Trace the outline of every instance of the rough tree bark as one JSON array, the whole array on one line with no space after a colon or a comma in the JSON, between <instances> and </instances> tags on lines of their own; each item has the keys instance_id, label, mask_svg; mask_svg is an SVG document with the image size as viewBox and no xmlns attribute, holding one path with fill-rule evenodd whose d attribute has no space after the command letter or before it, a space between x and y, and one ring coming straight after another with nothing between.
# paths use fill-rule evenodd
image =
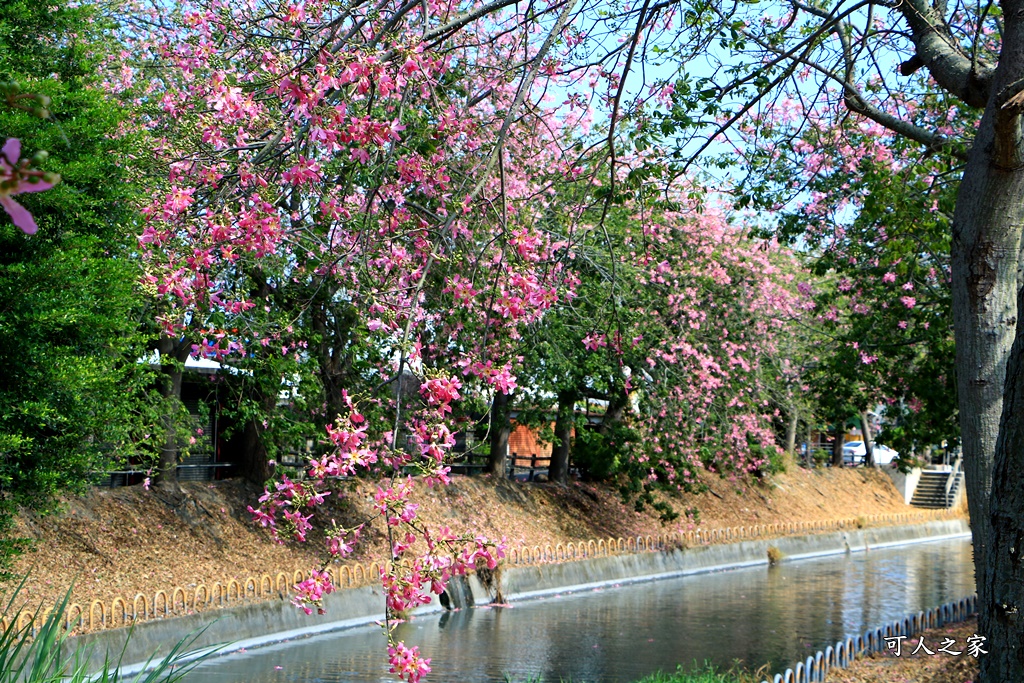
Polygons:
<instances>
[{"instance_id":1,"label":"rough tree bark","mask_svg":"<svg viewBox=\"0 0 1024 683\"><path fill-rule=\"evenodd\" d=\"M611 432L612 428L621 423L623 417L626 409L629 404L629 398L625 391L619 392L612 392L608 399L608 405L598 430L599 434L606 436Z\"/></svg>"},{"instance_id":2,"label":"rough tree bark","mask_svg":"<svg viewBox=\"0 0 1024 683\"><path fill-rule=\"evenodd\" d=\"M835 427L835 438L833 442L832 459L833 466L842 467L844 463L843 454L843 449L845 430L845 422L839 422Z\"/></svg>"},{"instance_id":3,"label":"rough tree bark","mask_svg":"<svg viewBox=\"0 0 1024 683\"><path fill-rule=\"evenodd\" d=\"M1021 132L1021 88L1024 75L1024 2L1002 2L1005 17L1002 50L984 114L969 155L957 199L953 225L953 304L956 341L958 394L965 469L973 535L979 599L979 632L989 638L989 654L981 659L981 681L989 683L1024 680L1024 644L1020 638L1024 625L1019 609L1024 608L1024 569L1020 566L1022 531L1024 527L1024 470L1021 465L1024 379L1021 368L1024 327L1018 319L1018 293L1021 235L1024 227L1024 151ZM1008 372L1007 361L1012 347L1014 355Z\"/></svg>"},{"instance_id":4,"label":"rough tree bark","mask_svg":"<svg viewBox=\"0 0 1024 683\"><path fill-rule=\"evenodd\" d=\"M988 654L981 658L981 681L1024 681L1024 644L1020 637L1024 606L1024 567L1021 560L1024 555L1024 490L1020 476L1024 469L1024 424L1020 418L1024 413L1024 326L1019 325L1007 369L1001 426L996 448L992 483L990 536L984 578L978 584L985 584L990 593L985 625L978 624L980 632L989 638ZM1017 308L1024 307L1024 289Z\"/></svg>"},{"instance_id":5,"label":"rough tree bark","mask_svg":"<svg viewBox=\"0 0 1024 683\"><path fill-rule=\"evenodd\" d=\"M311 325L319 340L317 351L320 378L323 386L327 403L327 414L330 421L346 410L342 391L351 386L353 371L353 349L358 348L360 341L357 336L356 325L358 314L354 307L346 303L333 302L334 288L326 288L312 304Z\"/></svg>"},{"instance_id":6,"label":"rough tree bark","mask_svg":"<svg viewBox=\"0 0 1024 683\"><path fill-rule=\"evenodd\" d=\"M491 405L490 432L490 452L485 471L500 476L504 476L508 466L508 443L511 430L510 419L510 396L496 391Z\"/></svg>"},{"instance_id":7,"label":"rough tree bark","mask_svg":"<svg viewBox=\"0 0 1024 683\"><path fill-rule=\"evenodd\" d=\"M178 463L177 419L181 406L181 394L184 363L188 357L192 346L188 339L176 339L164 336L157 341L157 348L160 354L161 374L159 390L163 399L162 427L164 434L164 442L159 455L158 466L153 479L155 486L167 489L178 489L177 467Z\"/></svg>"},{"instance_id":8,"label":"rough tree bark","mask_svg":"<svg viewBox=\"0 0 1024 683\"><path fill-rule=\"evenodd\" d=\"M993 493L993 463L1001 415L1009 432L1019 429L1024 413L1004 411L1003 401L1007 359L1018 324L1017 311L1018 268L1021 232L1024 221L1024 159L1022 155L1019 109L1004 109L1000 91L1024 77L1024 23L1020 14L1021 2L1004 3L1006 22L1003 37L1003 52L986 110L972 146L959 191L953 223L952 282L958 397L968 499L971 517L979 601L979 631L991 638L992 652L982 660L982 682L1024 681L1020 637L1022 626L1001 604L1018 605L1004 589L1007 577L1020 576L1017 558L1008 566L1006 535L993 545L991 512L1004 528L1012 518L1019 523L1024 509L1019 507L1008 517L1008 507L1018 499L999 500L1024 486L1024 470L1002 464L1003 479Z\"/></svg>"},{"instance_id":9,"label":"rough tree bark","mask_svg":"<svg viewBox=\"0 0 1024 683\"><path fill-rule=\"evenodd\" d=\"M254 416L248 419L242 428L241 441L241 458L238 462L239 468L238 474L255 483L262 484L273 475L273 469L269 463L269 457L264 438L265 429L262 422L258 417ZM276 393L265 392L258 388L253 390L252 400L257 401L260 406L262 415L268 415L276 407L277 397Z\"/></svg>"},{"instance_id":10,"label":"rough tree bark","mask_svg":"<svg viewBox=\"0 0 1024 683\"><path fill-rule=\"evenodd\" d=\"M569 456L571 449L571 437L573 425L574 409L577 398L577 392L568 390L558 392L558 405L555 428L555 436L556 440L553 448L549 472L549 480L564 485L568 483Z\"/></svg>"},{"instance_id":11,"label":"rough tree bark","mask_svg":"<svg viewBox=\"0 0 1024 683\"><path fill-rule=\"evenodd\" d=\"M867 411L861 411L860 415L862 430L863 440L865 447L865 466L868 467L874 466L873 449L873 437L871 430Z\"/></svg>"},{"instance_id":12,"label":"rough tree bark","mask_svg":"<svg viewBox=\"0 0 1024 683\"><path fill-rule=\"evenodd\" d=\"M790 458L795 458L796 438L799 421L799 414L795 409L791 409L787 426L785 446L786 452Z\"/></svg>"}]
</instances>

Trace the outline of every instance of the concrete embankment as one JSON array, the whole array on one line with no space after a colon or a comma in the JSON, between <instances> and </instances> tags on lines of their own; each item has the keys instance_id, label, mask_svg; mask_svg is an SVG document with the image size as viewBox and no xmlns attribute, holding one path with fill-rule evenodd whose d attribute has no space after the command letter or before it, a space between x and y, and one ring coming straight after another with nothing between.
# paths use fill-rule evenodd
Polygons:
<instances>
[{"instance_id":1,"label":"concrete embankment","mask_svg":"<svg viewBox=\"0 0 1024 683\"><path fill-rule=\"evenodd\" d=\"M884 547L970 536L967 520L953 519L906 526L870 528L628 554L622 554L554 564L508 567L490 576L471 576L453 582L444 601L455 608L489 604L498 599L509 602L617 584L647 581L726 569L769 564L769 552L780 561L791 561ZM325 614L307 616L284 599L266 601L168 619L155 619L138 622L126 647L127 629L106 630L69 639L69 646L87 648L97 670L106 656L116 659L124 648L124 671L138 670L145 661L165 655L178 641L200 631L191 647L200 648L230 641L227 652L329 631L370 624L383 619L383 598L379 588L363 587L339 591L325 597ZM416 612L423 613L444 609L437 600Z\"/></svg>"}]
</instances>

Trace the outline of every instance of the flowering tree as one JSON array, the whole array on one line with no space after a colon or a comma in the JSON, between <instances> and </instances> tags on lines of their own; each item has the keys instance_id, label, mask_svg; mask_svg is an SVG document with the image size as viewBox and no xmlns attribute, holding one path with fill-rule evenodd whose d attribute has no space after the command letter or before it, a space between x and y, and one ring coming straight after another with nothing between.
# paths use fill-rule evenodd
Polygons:
<instances>
[{"instance_id":1,"label":"flowering tree","mask_svg":"<svg viewBox=\"0 0 1024 683\"><path fill-rule=\"evenodd\" d=\"M574 195L560 215L580 225L572 248L573 272L579 279L573 300L559 303L525 337L523 351L527 393L522 402L544 408L538 422L550 424L548 405L557 401L551 479L565 476L569 461L570 427L577 428L571 457L590 476L626 475L628 491L640 505L653 502L652 488L688 489L696 485L696 471L706 469L737 478L770 469L769 458L779 453L772 424L777 407L770 393L783 371L777 341L790 337L791 327L800 313L793 279L799 268L791 256L771 242L751 238L740 217L734 225L723 212L685 199L668 203L649 189L658 172L649 164L645 181L630 184L631 169L650 162L642 158L623 159L618 190L629 197L608 212L597 195L604 185ZM600 426L592 430L580 419L574 419L574 405L581 399L597 399L605 406Z\"/></svg>"},{"instance_id":2,"label":"flowering tree","mask_svg":"<svg viewBox=\"0 0 1024 683\"><path fill-rule=\"evenodd\" d=\"M842 112L827 110L794 123L766 117L745 122L741 132L745 140L760 136L761 143L746 160L750 163L747 184L761 183L762 189L747 196L760 207L777 210L781 232L787 239L800 239L810 251L816 272L828 277L827 284L805 292L814 308L819 339L815 375L821 378L823 395L852 400L847 412L861 413L880 402L886 405L885 439L908 456L917 448L957 436L949 282L949 221L955 197L955 184L947 179L956 161L948 155L933 154L871 122L842 117ZM847 383L846 391L837 390L840 377Z\"/></svg>"},{"instance_id":3,"label":"flowering tree","mask_svg":"<svg viewBox=\"0 0 1024 683\"><path fill-rule=\"evenodd\" d=\"M773 244L750 240L743 227L730 224L723 215L705 206L699 215L655 217L627 237L643 270L637 282L647 296L637 309L643 322L629 343L644 347L643 363L630 384L650 384L647 415L642 423L646 448L638 463L652 480L657 477L679 486L691 483L697 466L737 477L770 470L769 456L778 453L772 422L777 406L769 400L767 364L778 353L777 341L799 314L792 285L794 266Z\"/></svg>"},{"instance_id":4,"label":"flowering tree","mask_svg":"<svg viewBox=\"0 0 1024 683\"><path fill-rule=\"evenodd\" d=\"M492 566L501 553L492 543L420 527L405 472L412 467L430 482L447 482L446 456L454 443L450 419L465 383L508 394L516 384L507 342L573 288L557 255L566 248L532 227L533 218L544 209L547 185L570 172L563 134L582 114L545 103L539 75L573 5L550 9L552 23L538 46L513 31L526 20L515 9L420 5L343 8L327 1L284 4L275 11L212 1L179 4L170 16L163 7L137 7L122 19L122 33L137 61L108 85L133 100L166 172L139 240L149 285L160 301L164 344L173 358L194 350L214 358L240 357L245 365L280 354L315 381L324 403L310 406L327 425L332 451L309 462L303 483L283 479L269 488L254 516L281 538L305 539L314 507L330 494L329 479L369 468L383 476L376 507L391 539L392 560L382 573L390 614L400 613L442 590L447 579L480 561ZM427 669L417 653L395 642L390 650L394 671L413 681ZM321 571L299 586L299 603L312 610L331 587ZM327 540L328 560L347 554L360 529L334 529ZM262 396L274 399L274 384L291 376L278 364L267 364ZM162 468L172 473L175 457L169 446Z\"/></svg>"},{"instance_id":5,"label":"flowering tree","mask_svg":"<svg viewBox=\"0 0 1024 683\"><path fill-rule=\"evenodd\" d=\"M780 112L798 127L805 115L841 107L845 114L871 122L934 153L948 155L962 163L963 173L950 223L952 307L956 342L956 386L978 575L981 628L992 638L994 654L982 663L982 681L1020 679L1023 665L1013 655L1020 631L1013 615L1024 598L1015 541L1024 509L1020 496L1018 384L1016 370L1024 345L1010 353L1019 325L1016 297L1021 218L1020 113L1024 98L1019 93L1024 62L1017 47L1022 26L1018 8L1013 2L979 7L912 0L892 5L841 2L827 7L797 2L728 7L717 2L692 4L688 10L689 39L672 45L673 54L729 61L711 77L686 79L675 84L679 107L667 116L668 125L688 138L680 157L695 159L741 120L781 104ZM715 41L719 51L707 49Z\"/></svg>"}]
</instances>

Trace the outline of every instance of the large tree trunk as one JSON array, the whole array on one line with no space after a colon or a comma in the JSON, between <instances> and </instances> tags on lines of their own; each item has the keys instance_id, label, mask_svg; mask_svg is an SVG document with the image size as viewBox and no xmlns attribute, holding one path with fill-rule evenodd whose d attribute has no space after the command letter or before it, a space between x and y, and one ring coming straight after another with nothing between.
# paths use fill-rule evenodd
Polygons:
<instances>
[{"instance_id":1,"label":"large tree trunk","mask_svg":"<svg viewBox=\"0 0 1024 683\"><path fill-rule=\"evenodd\" d=\"M238 473L251 482L262 484L273 475L273 469L269 463L269 457L264 437L265 430L261 416L268 416L276 407L277 395L265 392L259 388L255 388L251 399L259 404L260 410L258 414L250 417L243 426L241 437L241 451L238 463L239 469ZM304 467L307 463L301 463L299 468Z\"/></svg>"},{"instance_id":2,"label":"large tree trunk","mask_svg":"<svg viewBox=\"0 0 1024 683\"><path fill-rule=\"evenodd\" d=\"M979 633L988 637L988 654L981 658L981 681L992 683L1024 680L1024 615L1024 569L1021 565L1021 543L1024 538L1024 449L1024 378L1022 368L1024 325L1018 319L1018 292L1021 232L1024 225L1024 160L1019 107L1003 108L1006 95L1020 89L1019 81L1024 75L1024 24L1019 1L1004 3L1005 23L1002 52L988 104L973 145L958 195L953 227L953 297L956 338L958 394L968 500L971 516L979 601ZM1015 335L1009 367L1005 364Z\"/></svg>"},{"instance_id":3,"label":"large tree trunk","mask_svg":"<svg viewBox=\"0 0 1024 683\"><path fill-rule=\"evenodd\" d=\"M178 463L177 417L181 411L181 394L183 374L183 365L189 355L191 344L187 339L180 340L168 337L161 337L156 344L160 354L161 374L159 390L163 399L161 425L164 435L164 442L159 455L158 466L153 479L155 485L167 489L178 489L177 467Z\"/></svg>"},{"instance_id":4,"label":"large tree trunk","mask_svg":"<svg viewBox=\"0 0 1024 683\"><path fill-rule=\"evenodd\" d=\"M799 422L799 414L795 409L791 409L787 426L785 446L786 452L792 460L795 456L797 431Z\"/></svg>"},{"instance_id":5,"label":"large tree trunk","mask_svg":"<svg viewBox=\"0 0 1024 683\"><path fill-rule=\"evenodd\" d=\"M485 472L496 474L500 477L504 476L508 466L508 443L511 430L510 417L510 396L496 391L491 405L490 444L490 452Z\"/></svg>"},{"instance_id":6,"label":"large tree trunk","mask_svg":"<svg viewBox=\"0 0 1024 683\"><path fill-rule=\"evenodd\" d=\"M954 214L952 250L952 286L958 395L965 472L972 530L979 602L979 632L990 638L989 654L981 658L981 680L990 683L1024 680L1021 618L1016 609L1024 609L1021 592L1020 539L1022 476L1019 430L1024 415L1016 398L1020 379L1016 374L1006 386L1010 400L1006 411L1002 405L1007 361L1014 335L1019 334L1017 294L1021 230L1024 225L1024 157L1022 153L1019 113L999 107L1000 91L1024 76L1024 30L1019 3L1004 4L1003 49L988 104L969 155ZM1001 442L999 487L993 492L993 463L1001 415L1007 435ZM993 525L1000 527L999 535L993 539Z\"/></svg>"},{"instance_id":7,"label":"large tree trunk","mask_svg":"<svg viewBox=\"0 0 1024 683\"><path fill-rule=\"evenodd\" d=\"M862 430L863 441L865 446L865 466L868 467L874 466L873 449L873 439L867 411L862 411L860 415Z\"/></svg>"},{"instance_id":8,"label":"large tree trunk","mask_svg":"<svg viewBox=\"0 0 1024 683\"><path fill-rule=\"evenodd\" d=\"M845 432L845 421L837 423L835 430L835 438L833 443L832 462L833 466L840 467L844 466L843 452L843 448Z\"/></svg>"},{"instance_id":9,"label":"large tree trunk","mask_svg":"<svg viewBox=\"0 0 1024 683\"><path fill-rule=\"evenodd\" d=\"M555 438L549 472L549 480L564 485L568 483L569 456L571 449L571 438L574 420L574 411L577 395L575 391L561 391L558 395L558 407L555 428Z\"/></svg>"},{"instance_id":10,"label":"large tree trunk","mask_svg":"<svg viewBox=\"0 0 1024 683\"><path fill-rule=\"evenodd\" d=\"M626 409L629 404L629 396L624 390L622 391L615 391L611 393L606 411L598 428L598 433L606 437L611 431L612 428L622 421Z\"/></svg>"},{"instance_id":11,"label":"large tree trunk","mask_svg":"<svg viewBox=\"0 0 1024 683\"><path fill-rule=\"evenodd\" d=\"M345 413L346 408L343 393L345 389L350 389L353 378L353 349L358 347L359 340L356 334L357 313L352 305L332 301L333 289L325 289L325 294L314 302L311 317L311 326L319 341L317 351L320 379L324 389L327 406L327 420L332 423L339 414Z\"/></svg>"},{"instance_id":12,"label":"large tree trunk","mask_svg":"<svg viewBox=\"0 0 1024 683\"><path fill-rule=\"evenodd\" d=\"M988 654L983 656L981 665L982 681L1024 681L1024 640L1021 635L1024 605L1024 546L1024 443L1024 326L1018 324L1016 337L1007 368L1000 432L995 451L990 507L991 513L991 528L982 582L986 587L986 603L979 605L980 613L986 617L985 625L978 624L980 633L988 637ZM1024 289L1017 308L1024 311Z\"/></svg>"}]
</instances>

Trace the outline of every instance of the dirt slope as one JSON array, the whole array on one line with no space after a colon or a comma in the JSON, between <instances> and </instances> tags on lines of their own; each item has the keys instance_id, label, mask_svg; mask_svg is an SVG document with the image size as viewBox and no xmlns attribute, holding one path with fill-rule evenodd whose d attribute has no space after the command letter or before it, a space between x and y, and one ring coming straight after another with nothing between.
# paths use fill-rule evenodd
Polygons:
<instances>
[{"instance_id":1,"label":"dirt slope","mask_svg":"<svg viewBox=\"0 0 1024 683\"><path fill-rule=\"evenodd\" d=\"M95 490L86 497L67 500L64 514L42 518L25 514L18 522L18 533L37 540L36 550L21 559L18 570L30 573L24 592L33 604L51 602L74 581L74 598L79 603L164 589L313 566L317 558L315 545L275 545L265 532L252 524L246 506L255 504L260 491L239 481L185 484L179 495L137 487ZM832 518L909 511L885 474L871 470L797 470L766 483L745 486L714 477L708 478L709 492L672 499L676 510L696 509L699 513L663 525L653 512L634 512L611 488L579 483L563 488L550 484L520 484L483 477L459 477L450 487L418 490L421 518L432 524L447 524L455 531L466 530L515 543L544 544L612 536L624 536L701 528ZM334 498L328 514L349 526L369 512L374 487L367 482L351 482L343 499ZM385 546L379 531L368 534L358 551L358 559L381 558Z\"/></svg>"}]
</instances>

